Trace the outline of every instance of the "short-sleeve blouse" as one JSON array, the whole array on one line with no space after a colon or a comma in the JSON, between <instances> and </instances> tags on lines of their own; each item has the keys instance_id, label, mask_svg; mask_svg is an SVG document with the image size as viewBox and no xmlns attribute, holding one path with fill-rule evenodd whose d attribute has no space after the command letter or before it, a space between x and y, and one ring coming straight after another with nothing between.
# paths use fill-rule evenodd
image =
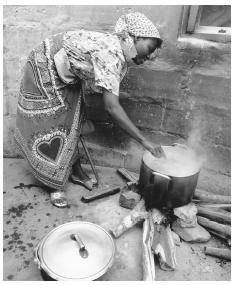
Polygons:
<instances>
[{"instance_id":1,"label":"short-sleeve blouse","mask_svg":"<svg viewBox=\"0 0 235 285\"><path fill-rule=\"evenodd\" d=\"M65 83L72 84L75 77L78 77L86 82L87 86L97 92L103 93L104 89L118 96L119 96L119 87L120 83L127 71L127 63L119 39L116 35L82 30L72 31L64 33L63 43L63 47L55 57L55 61L59 75Z\"/></svg>"}]
</instances>

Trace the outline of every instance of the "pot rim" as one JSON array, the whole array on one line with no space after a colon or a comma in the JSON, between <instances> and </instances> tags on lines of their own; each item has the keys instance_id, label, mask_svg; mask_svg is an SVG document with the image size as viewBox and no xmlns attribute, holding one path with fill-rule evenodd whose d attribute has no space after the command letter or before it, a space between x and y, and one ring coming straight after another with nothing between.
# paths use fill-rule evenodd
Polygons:
<instances>
[{"instance_id":1,"label":"pot rim","mask_svg":"<svg viewBox=\"0 0 235 285\"><path fill-rule=\"evenodd\" d=\"M158 170L156 171L152 169L145 163L143 158L142 157L142 162L150 171L154 172L158 172L163 175L169 176L171 178L188 178L200 173L201 169L201 167L199 167L199 169L194 173L190 175L184 176L175 176L168 174L162 172Z\"/></svg>"}]
</instances>

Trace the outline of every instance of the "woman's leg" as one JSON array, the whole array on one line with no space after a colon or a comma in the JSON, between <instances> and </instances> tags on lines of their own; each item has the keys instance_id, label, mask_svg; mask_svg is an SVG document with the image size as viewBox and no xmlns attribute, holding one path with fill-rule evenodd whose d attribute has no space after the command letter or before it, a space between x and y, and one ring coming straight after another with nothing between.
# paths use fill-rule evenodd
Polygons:
<instances>
[{"instance_id":1,"label":"woman's leg","mask_svg":"<svg viewBox=\"0 0 235 285\"><path fill-rule=\"evenodd\" d=\"M81 166L80 158L78 158L75 162L72 167L72 172L71 179L73 183L77 184L82 185L89 190L92 190L93 183L91 178L85 173Z\"/></svg>"}]
</instances>

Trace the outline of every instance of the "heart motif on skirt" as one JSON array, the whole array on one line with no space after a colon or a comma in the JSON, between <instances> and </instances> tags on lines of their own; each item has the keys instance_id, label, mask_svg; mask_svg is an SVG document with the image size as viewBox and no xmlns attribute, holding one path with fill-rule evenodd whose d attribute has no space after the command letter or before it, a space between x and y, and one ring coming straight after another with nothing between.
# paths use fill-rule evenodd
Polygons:
<instances>
[{"instance_id":1,"label":"heart motif on skirt","mask_svg":"<svg viewBox=\"0 0 235 285\"><path fill-rule=\"evenodd\" d=\"M63 146L63 138L58 136L54 136L56 137L52 137L50 140L41 142L38 144L37 149L38 153L43 157L48 160L53 160L51 161L56 162L61 152L61 150Z\"/></svg>"}]
</instances>

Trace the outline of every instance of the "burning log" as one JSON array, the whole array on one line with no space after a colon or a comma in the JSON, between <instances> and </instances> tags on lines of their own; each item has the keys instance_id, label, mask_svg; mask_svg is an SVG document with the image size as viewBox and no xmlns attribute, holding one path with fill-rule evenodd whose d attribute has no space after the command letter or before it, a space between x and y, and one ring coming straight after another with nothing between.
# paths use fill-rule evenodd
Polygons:
<instances>
[{"instance_id":1,"label":"burning log","mask_svg":"<svg viewBox=\"0 0 235 285\"><path fill-rule=\"evenodd\" d=\"M154 227L154 233L152 245L152 248L154 252L158 257L160 266L160 268L166 271L171 271L175 270L177 262L176 261L176 252L174 240L172 234L172 232L169 225L160 224L160 225L155 224Z\"/></svg>"},{"instance_id":2,"label":"burning log","mask_svg":"<svg viewBox=\"0 0 235 285\"><path fill-rule=\"evenodd\" d=\"M231 260L231 251L230 249L220 248L209 247L205 247L204 250L205 254L208 255L214 256L217 257L228 260Z\"/></svg>"},{"instance_id":3,"label":"burning log","mask_svg":"<svg viewBox=\"0 0 235 285\"><path fill-rule=\"evenodd\" d=\"M194 194L194 198L198 199L202 201L216 203L220 204L222 203L226 203L231 204L231 196L227 196L223 195L213 194L209 192L200 189L196 189Z\"/></svg>"},{"instance_id":4,"label":"burning log","mask_svg":"<svg viewBox=\"0 0 235 285\"><path fill-rule=\"evenodd\" d=\"M116 238L120 237L122 234L135 225L139 222L144 220L148 217L148 213L145 208L145 203L143 199L141 199L139 203L135 206L133 210L131 210L129 215L125 216L119 225L114 229L110 229L111 234Z\"/></svg>"},{"instance_id":5,"label":"burning log","mask_svg":"<svg viewBox=\"0 0 235 285\"><path fill-rule=\"evenodd\" d=\"M197 220L199 224L207 228L219 233L221 235L225 237L231 237L231 226L225 225L215 222L203 217L199 216L197 216Z\"/></svg>"},{"instance_id":6,"label":"burning log","mask_svg":"<svg viewBox=\"0 0 235 285\"><path fill-rule=\"evenodd\" d=\"M175 270L176 266L176 254L175 243L173 237L172 232L169 225L166 225L167 219L165 215L159 210L154 208L150 212L150 220L152 220L152 222L154 233L152 243L152 249L154 253L158 256L160 268L164 270L169 271Z\"/></svg>"},{"instance_id":7,"label":"burning log","mask_svg":"<svg viewBox=\"0 0 235 285\"><path fill-rule=\"evenodd\" d=\"M198 214L204 217L206 217L214 221L216 221L224 223L230 223L231 225L231 213L223 213L216 211L216 209L213 210L205 208L206 207L197 206Z\"/></svg>"},{"instance_id":8,"label":"burning log","mask_svg":"<svg viewBox=\"0 0 235 285\"><path fill-rule=\"evenodd\" d=\"M154 257L153 253L151 249L151 246L153 238L153 234L154 230L152 221L148 218L144 220L143 227L143 252L142 262L143 268L143 281L154 281L155 279L155 268Z\"/></svg>"},{"instance_id":9,"label":"burning log","mask_svg":"<svg viewBox=\"0 0 235 285\"><path fill-rule=\"evenodd\" d=\"M167 217L159 210L155 208L154 208L150 210L150 215L152 220L154 224L158 224L160 225L161 223L165 223L167 221Z\"/></svg>"}]
</instances>

